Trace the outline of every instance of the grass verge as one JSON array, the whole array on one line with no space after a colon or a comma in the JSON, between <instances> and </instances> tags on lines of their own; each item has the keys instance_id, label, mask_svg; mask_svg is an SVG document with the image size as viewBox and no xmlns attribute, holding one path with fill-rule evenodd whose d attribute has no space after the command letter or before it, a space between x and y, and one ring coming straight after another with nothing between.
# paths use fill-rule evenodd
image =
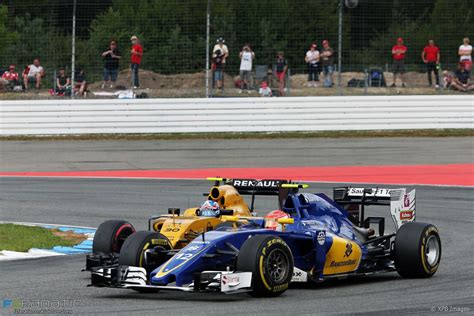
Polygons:
<instances>
[{"instance_id":1,"label":"grass verge","mask_svg":"<svg viewBox=\"0 0 474 316\"><path fill-rule=\"evenodd\" d=\"M0 141L16 141L41 140L45 141L56 140L76 140L80 141L97 140L167 140L202 139L267 139L290 138L362 138L385 137L470 137L474 136L474 129L422 129L418 130L392 130L370 131L334 131L312 132L246 132L242 133L228 132L204 133L183 133L161 134L94 134L72 135L43 135L45 136L29 135L1 136Z\"/></svg>"},{"instance_id":2,"label":"grass verge","mask_svg":"<svg viewBox=\"0 0 474 316\"><path fill-rule=\"evenodd\" d=\"M61 232L56 229L47 229L42 227L11 224L0 224L0 250L5 250L25 252L32 248L49 249L55 246L72 246L78 244L87 238L82 235L75 234L71 232Z\"/></svg>"}]
</instances>

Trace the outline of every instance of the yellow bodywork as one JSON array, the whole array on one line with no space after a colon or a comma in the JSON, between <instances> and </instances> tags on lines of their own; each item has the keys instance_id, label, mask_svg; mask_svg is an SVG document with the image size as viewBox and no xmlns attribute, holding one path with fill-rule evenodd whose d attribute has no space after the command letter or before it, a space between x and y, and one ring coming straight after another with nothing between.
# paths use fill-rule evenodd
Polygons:
<instances>
[{"instance_id":1,"label":"yellow bodywork","mask_svg":"<svg viewBox=\"0 0 474 316\"><path fill-rule=\"evenodd\" d=\"M355 271L358 267L361 259L362 252L360 247L355 242L333 235L332 234L333 242L326 256L325 267L324 265L323 274L326 275L342 274Z\"/></svg>"},{"instance_id":2,"label":"yellow bodywork","mask_svg":"<svg viewBox=\"0 0 474 316\"><path fill-rule=\"evenodd\" d=\"M248 206L242 197L233 186L229 185L213 186L209 193L208 199L218 202L221 209L230 209L234 211L233 216L223 215L218 218L197 216L196 211L200 208L189 208L185 210L181 216L175 215L164 215L154 221L152 226L155 231L159 232L168 238L173 248L182 248L204 231L214 230L214 227L223 222L233 222L237 221L247 223L246 217L251 217L252 215Z\"/></svg>"}]
</instances>

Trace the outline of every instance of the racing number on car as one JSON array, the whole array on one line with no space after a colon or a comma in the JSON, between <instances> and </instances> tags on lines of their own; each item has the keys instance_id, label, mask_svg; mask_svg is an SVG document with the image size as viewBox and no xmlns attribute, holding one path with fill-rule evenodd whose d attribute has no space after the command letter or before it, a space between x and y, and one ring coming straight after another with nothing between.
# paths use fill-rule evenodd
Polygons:
<instances>
[{"instance_id":1,"label":"racing number on car","mask_svg":"<svg viewBox=\"0 0 474 316\"><path fill-rule=\"evenodd\" d=\"M179 232L180 230L180 228L167 227L165 230L165 232Z\"/></svg>"},{"instance_id":2,"label":"racing number on car","mask_svg":"<svg viewBox=\"0 0 474 316\"><path fill-rule=\"evenodd\" d=\"M193 255L192 253L179 253L175 255L175 259L182 260L186 260L190 259Z\"/></svg>"}]
</instances>

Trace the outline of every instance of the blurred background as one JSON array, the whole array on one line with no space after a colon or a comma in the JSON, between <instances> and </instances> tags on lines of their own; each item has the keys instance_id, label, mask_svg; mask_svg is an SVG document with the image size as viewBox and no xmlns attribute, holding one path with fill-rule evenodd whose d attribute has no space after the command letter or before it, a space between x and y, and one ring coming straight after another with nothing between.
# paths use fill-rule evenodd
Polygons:
<instances>
[{"instance_id":1,"label":"blurred background","mask_svg":"<svg viewBox=\"0 0 474 316\"><path fill-rule=\"evenodd\" d=\"M225 67L223 96L238 95L239 53L247 42L255 53L252 88L257 89L262 75L255 72L257 64L272 69L278 51L283 51L288 62L289 74L287 85L288 95L427 94L434 93L456 93L445 89L429 88L421 53L431 38L441 50L440 70L454 71L459 58L458 49L465 37L474 38L474 2L470 0L397 0L389 1L369 0L351 1L325 0L154 0L5 0L0 5L0 68L5 69L11 64L15 64L19 73L38 56L45 70L44 89L53 86L56 72L63 66L69 74L73 68L84 67L90 91L101 90L104 62L101 54L108 49L109 41L116 40L123 56L116 88L128 88L130 84L130 37L136 34L143 46L143 56L140 73L141 89L147 89L149 96L162 97L201 97L215 95L211 71L207 72L209 76L208 87L206 91L206 72L211 66L212 50L218 37L222 37L230 52ZM312 43L316 43L319 51L322 47L322 40L328 40L335 53L335 66L338 71L339 33L342 40L340 53L342 74L339 82L338 72L334 74L335 87L323 88L321 80L317 87L307 87L307 66L304 57ZM383 71L387 87L393 83L391 71L392 59L391 49L400 36L408 48L406 56L406 90L371 85L368 79L372 69ZM351 79L356 79L357 87L347 87ZM31 97L38 98L42 96L41 92ZM342 32L338 33L341 20ZM76 60L72 65L73 52ZM74 32L75 49L72 44Z\"/></svg>"}]
</instances>

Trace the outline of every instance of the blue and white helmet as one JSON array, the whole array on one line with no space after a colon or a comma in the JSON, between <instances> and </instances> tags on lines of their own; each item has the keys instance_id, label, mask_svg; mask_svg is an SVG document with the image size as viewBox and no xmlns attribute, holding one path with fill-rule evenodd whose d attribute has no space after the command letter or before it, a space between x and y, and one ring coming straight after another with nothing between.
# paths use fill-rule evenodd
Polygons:
<instances>
[{"instance_id":1,"label":"blue and white helmet","mask_svg":"<svg viewBox=\"0 0 474 316\"><path fill-rule=\"evenodd\" d=\"M210 200L207 200L203 202L200 207L200 216L216 217L220 215L220 208L218 203L214 201Z\"/></svg>"}]
</instances>

